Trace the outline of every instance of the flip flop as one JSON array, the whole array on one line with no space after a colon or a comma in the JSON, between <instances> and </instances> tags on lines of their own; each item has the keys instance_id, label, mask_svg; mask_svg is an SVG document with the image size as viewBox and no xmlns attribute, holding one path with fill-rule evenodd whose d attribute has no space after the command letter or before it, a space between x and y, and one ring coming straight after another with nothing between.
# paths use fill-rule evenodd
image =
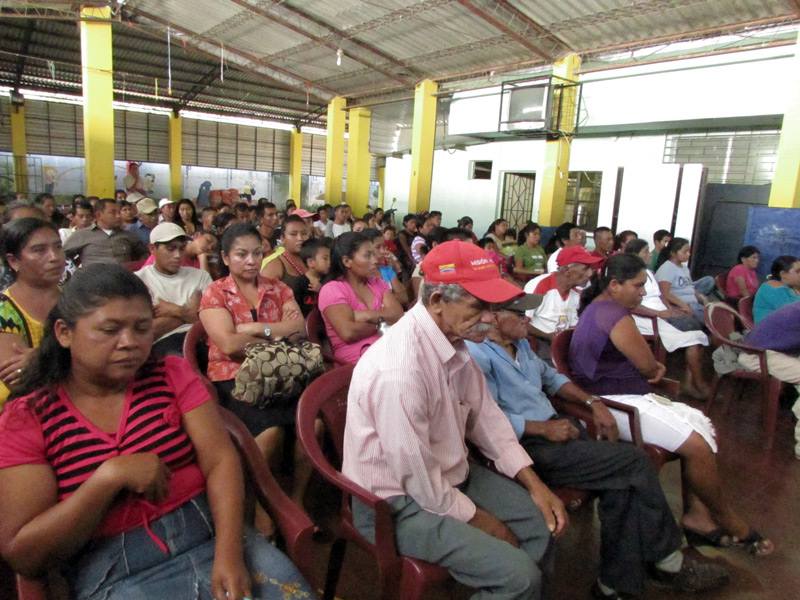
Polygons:
<instances>
[{"instance_id":1,"label":"flip flop","mask_svg":"<svg viewBox=\"0 0 800 600\"><path fill-rule=\"evenodd\" d=\"M686 538L688 544L692 546L710 546L722 548L730 547L734 544L733 537L722 529L718 528L706 533L689 528L683 526L682 530Z\"/></svg>"},{"instance_id":2,"label":"flip flop","mask_svg":"<svg viewBox=\"0 0 800 600\"><path fill-rule=\"evenodd\" d=\"M765 556L771 554L775 548L773 543L762 535L757 531L752 528L750 534L745 538L740 539L736 544L744 547L747 552L755 556Z\"/></svg>"}]
</instances>

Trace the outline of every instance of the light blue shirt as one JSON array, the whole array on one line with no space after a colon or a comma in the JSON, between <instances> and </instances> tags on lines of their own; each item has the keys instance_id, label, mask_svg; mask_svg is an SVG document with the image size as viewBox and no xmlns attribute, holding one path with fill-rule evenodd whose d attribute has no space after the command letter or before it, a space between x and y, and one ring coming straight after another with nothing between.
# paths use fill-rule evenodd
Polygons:
<instances>
[{"instance_id":1,"label":"light blue shirt","mask_svg":"<svg viewBox=\"0 0 800 600\"><path fill-rule=\"evenodd\" d=\"M525 421L547 421L557 414L544 392L553 395L570 380L545 363L532 352L526 340L518 340L515 344L517 351L517 362L512 358L504 348L486 339L481 344L466 341L468 349L486 377L488 388L496 402L508 418L518 438L522 437L525 427Z\"/></svg>"}]
</instances>

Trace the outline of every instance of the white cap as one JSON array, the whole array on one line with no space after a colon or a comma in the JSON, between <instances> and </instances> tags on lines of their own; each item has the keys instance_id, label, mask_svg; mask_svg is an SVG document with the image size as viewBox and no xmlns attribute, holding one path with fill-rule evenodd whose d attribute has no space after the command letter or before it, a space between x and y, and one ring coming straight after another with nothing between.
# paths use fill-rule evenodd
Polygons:
<instances>
[{"instance_id":1,"label":"white cap","mask_svg":"<svg viewBox=\"0 0 800 600\"><path fill-rule=\"evenodd\" d=\"M153 229L150 233L150 243L154 244L159 243L165 243L178 238L188 238L188 237L184 229L175 223L167 222L162 222Z\"/></svg>"},{"instance_id":2,"label":"white cap","mask_svg":"<svg viewBox=\"0 0 800 600\"><path fill-rule=\"evenodd\" d=\"M167 198L162 198L159 202L159 209L163 208L165 205L174 203L175 202Z\"/></svg>"}]
</instances>

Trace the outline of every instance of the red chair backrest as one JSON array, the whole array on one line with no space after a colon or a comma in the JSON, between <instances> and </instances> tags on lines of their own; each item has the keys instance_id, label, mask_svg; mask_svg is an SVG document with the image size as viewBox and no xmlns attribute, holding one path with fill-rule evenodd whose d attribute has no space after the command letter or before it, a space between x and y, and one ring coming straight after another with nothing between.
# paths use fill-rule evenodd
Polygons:
<instances>
[{"instance_id":1,"label":"red chair backrest","mask_svg":"<svg viewBox=\"0 0 800 600\"><path fill-rule=\"evenodd\" d=\"M334 445L339 462L343 457L343 444L347 407L347 399L350 383L355 364L348 364L334 369L324 374L311 383L302 395L298 405L296 423L301 440L305 439L314 434L314 422L318 416L322 417L327 431Z\"/></svg>"},{"instance_id":2,"label":"red chair backrest","mask_svg":"<svg viewBox=\"0 0 800 600\"><path fill-rule=\"evenodd\" d=\"M190 329L186 334L183 345L183 354L193 371L200 376L205 386L213 398L218 401L218 393L215 387L206 376L206 361L201 362L198 356L198 347L202 349L205 345L208 337L207 333L204 328L202 323L199 319Z\"/></svg>"},{"instance_id":3,"label":"red chair backrest","mask_svg":"<svg viewBox=\"0 0 800 600\"><path fill-rule=\"evenodd\" d=\"M551 342L551 357L556 368L562 375L572 378L572 374L569 368L569 349L574 331L574 329L566 329L555 336Z\"/></svg>"},{"instance_id":4,"label":"red chair backrest","mask_svg":"<svg viewBox=\"0 0 800 600\"><path fill-rule=\"evenodd\" d=\"M307 339L312 342L317 343L321 346L324 360L330 364L346 364L342 361L337 361L334 357L332 347L326 331L325 324L321 312L318 307L314 307L306 318L305 325Z\"/></svg>"},{"instance_id":5,"label":"red chair backrest","mask_svg":"<svg viewBox=\"0 0 800 600\"><path fill-rule=\"evenodd\" d=\"M744 324L748 329L752 329L754 326L754 319L753 312L754 296L747 296L740 299L738 303L738 311Z\"/></svg>"},{"instance_id":6,"label":"red chair backrest","mask_svg":"<svg viewBox=\"0 0 800 600\"><path fill-rule=\"evenodd\" d=\"M716 286L718 290L724 297L728 296L726 288L727 288L727 277L730 271L726 271L715 276L714 280Z\"/></svg>"},{"instance_id":7,"label":"red chair backrest","mask_svg":"<svg viewBox=\"0 0 800 600\"><path fill-rule=\"evenodd\" d=\"M762 353L765 352L740 341L732 341L730 338L731 333L735 332L744 333L747 329L745 322L741 315L728 305L722 302L711 302L704 309L704 321L706 326L715 340L726 345L735 347L755 353Z\"/></svg>"}]
</instances>

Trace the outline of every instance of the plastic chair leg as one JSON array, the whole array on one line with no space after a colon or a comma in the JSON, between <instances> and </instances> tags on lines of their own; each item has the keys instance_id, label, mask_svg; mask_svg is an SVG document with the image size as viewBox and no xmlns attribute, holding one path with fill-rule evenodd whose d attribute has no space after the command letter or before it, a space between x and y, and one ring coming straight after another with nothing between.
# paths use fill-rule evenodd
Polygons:
<instances>
[{"instance_id":1,"label":"plastic chair leg","mask_svg":"<svg viewBox=\"0 0 800 600\"><path fill-rule=\"evenodd\" d=\"M707 414L709 413L711 406L716 396L718 387L720 381L720 377L716 372L712 379L706 404L704 412Z\"/></svg>"},{"instance_id":2,"label":"plastic chair leg","mask_svg":"<svg viewBox=\"0 0 800 600\"><path fill-rule=\"evenodd\" d=\"M343 563L347 542L344 538L338 538L333 543L331 548L325 582L325 586L323 594L323 600L334 600L339 577Z\"/></svg>"},{"instance_id":3,"label":"plastic chair leg","mask_svg":"<svg viewBox=\"0 0 800 600\"><path fill-rule=\"evenodd\" d=\"M764 383L764 395L766 402L764 414L766 444L765 449L771 450L774 442L775 428L776 430L779 404L779 398L782 386L782 382L774 377L770 377Z\"/></svg>"}]
</instances>

